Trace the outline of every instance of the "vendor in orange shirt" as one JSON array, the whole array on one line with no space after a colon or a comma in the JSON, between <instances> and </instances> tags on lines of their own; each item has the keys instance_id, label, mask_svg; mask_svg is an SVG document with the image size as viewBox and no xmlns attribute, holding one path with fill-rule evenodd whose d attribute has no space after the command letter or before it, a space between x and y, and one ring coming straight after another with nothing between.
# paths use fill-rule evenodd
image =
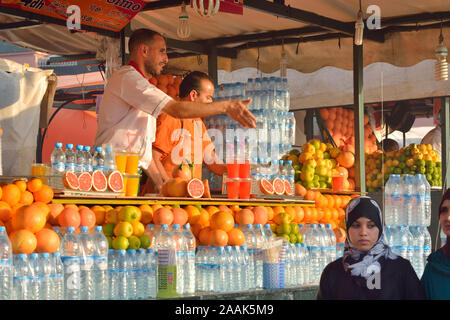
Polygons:
<instances>
[{"instance_id":1,"label":"vendor in orange shirt","mask_svg":"<svg viewBox=\"0 0 450 320\"><path fill-rule=\"evenodd\" d=\"M213 151L214 146L206 130L206 128L201 118L185 119L178 119L166 114L161 114L157 119L156 137L152 147L152 157L155 164L164 183L172 177L172 172L173 168L181 163L194 163L193 177L201 179L202 169L202 162L214 173L218 175L223 175L226 171L226 166L220 158ZM180 84L179 95L181 100L186 101L209 103L213 102L214 85L211 79L206 73L195 71L187 75ZM157 191L161 190L162 185L154 186Z\"/></svg>"}]
</instances>

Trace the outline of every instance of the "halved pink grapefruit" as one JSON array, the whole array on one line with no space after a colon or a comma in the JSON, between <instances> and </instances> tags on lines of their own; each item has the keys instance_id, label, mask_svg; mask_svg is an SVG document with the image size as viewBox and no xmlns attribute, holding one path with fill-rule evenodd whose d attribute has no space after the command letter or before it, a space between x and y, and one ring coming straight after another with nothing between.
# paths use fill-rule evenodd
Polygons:
<instances>
[{"instance_id":1,"label":"halved pink grapefruit","mask_svg":"<svg viewBox=\"0 0 450 320\"><path fill-rule=\"evenodd\" d=\"M274 193L274 189L272 183L271 183L266 179L262 178L264 179L261 179L259 184L261 192L266 195L273 195Z\"/></svg>"},{"instance_id":2,"label":"halved pink grapefruit","mask_svg":"<svg viewBox=\"0 0 450 320\"><path fill-rule=\"evenodd\" d=\"M285 193L284 194L288 196L292 196L293 195L293 191L290 183L288 180L284 180L285 189Z\"/></svg>"},{"instance_id":3,"label":"halved pink grapefruit","mask_svg":"<svg viewBox=\"0 0 450 320\"><path fill-rule=\"evenodd\" d=\"M189 181L187 185L187 194L192 198L200 198L203 196L204 192L204 186L202 181L196 178L194 178Z\"/></svg>"},{"instance_id":4,"label":"halved pink grapefruit","mask_svg":"<svg viewBox=\"0 0 450 320\"><path fill-rule=\"evenodd\" d=\"M92 174L92 186L95 191L103 192L104 191L107 189L107 181L106 177L102 171L100 170L95 170Z\"/></svg>"},{"instance_id":5,"label":"halved pink grapefruit","mask_svg":"<svg viewBox=\"0 0 450 320\"><path fill-rule=\"evenodd\" d=\"M276 179L273 179L272 183L274 191L274 194L279 195L283 195L285 191L285 185L283 179L279 178L274 178Z\"/></svg>"},{"instance_id":6,"label":"halved pink grapefruit","mask_svg":"<svg viewBox=\"0 0 450 320\"><path fill-rule=\"evenodd\" d=\"M71 171L67 171L64 175L63 179L63 183L66 188L73 190L78 190L79 188L79 182L78 178L75 173L74 173Z\"/></svg>"},{"instance_id":7,"label":"halved pink grapefruit","mask_svg":"<svg viewBox=\"0 0 450 320\"><path fill-rule=\"evenodd\" d=\"M78 175L79 186L79 190L84 191L90 191L92 188L92 177L90 173L88 172L83 172Z\"/></svg>"},{"instance_id":8,"label":"halved pink grapefruit","mask_svg":"<svg viewBox=\"0 0 450 320\"><path fill-rule=\"evenodd\" d=\"M122 175L120 171L116 170L113 171L109 173L107 178L108 188L113 192L121 192L124 188L124 184Z\"/></svg>"}]
</instances>

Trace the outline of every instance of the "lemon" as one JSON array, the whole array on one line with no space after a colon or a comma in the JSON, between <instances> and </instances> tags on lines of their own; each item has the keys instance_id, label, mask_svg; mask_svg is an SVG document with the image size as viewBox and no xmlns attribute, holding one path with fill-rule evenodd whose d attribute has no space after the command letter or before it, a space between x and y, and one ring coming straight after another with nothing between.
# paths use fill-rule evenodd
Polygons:
<instances>
[{"instance_id":1,"label":"lemon","mask_svg":"<svg viewBox=\"0 0 450 320\"><path fill-rule=\"evenodd\" d=\"M129 242L127 238L123 236L118 236L112 241L112 245L113 249L118 250L125 250L128 248L129 244Z\"/></svg>"},{"instance_id":2,"label":"lemon","mask_svg":"<svg viewBox=\"0 0 450 320\"><path fill-rule=\"evenodd\" d=\"M115 236L120 237L118 236L123 236L127 238L131 236L133 233L133 227L131 223L125 221L121 221L123 222L120 222L115 226L113 231Z\"/></svg>"}]
</instances>

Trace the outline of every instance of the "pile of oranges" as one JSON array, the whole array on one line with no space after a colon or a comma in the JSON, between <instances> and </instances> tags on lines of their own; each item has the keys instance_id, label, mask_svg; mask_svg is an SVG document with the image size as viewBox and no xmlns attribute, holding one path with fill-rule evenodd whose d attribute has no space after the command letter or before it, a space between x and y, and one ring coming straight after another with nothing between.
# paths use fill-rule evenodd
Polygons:
<instances>
[{"instance_id":1,"label":"pile of oranges","mask_svg":"<svg viewBox=\"0 0 450 320\"><path fill-rule=\"evenodd\" d=\"M36 178L27 182L23 180L18 180L13 183L9 183L3 184L0 190L0 225L5 226L6 230L11 242L14 254L22 253L29 254L35 252L55 252L59 250L59 237L51 228L47 221L50 211L49 203L52 201L54 194L52 188L44 184L41 180Z\"/></svg>"}]
</instances>

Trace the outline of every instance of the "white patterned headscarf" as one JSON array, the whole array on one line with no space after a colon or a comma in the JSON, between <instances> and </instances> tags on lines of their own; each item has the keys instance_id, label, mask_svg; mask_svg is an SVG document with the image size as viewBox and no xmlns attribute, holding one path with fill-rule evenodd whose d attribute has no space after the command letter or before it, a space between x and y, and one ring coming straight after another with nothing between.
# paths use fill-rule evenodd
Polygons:
<instances>
[{"instance_id":1,"label":"white patterned headscarf","mask_svg":"<svg viewBox=\"0 0 450 320\"><path fill-rule=\"evenodd\" d=\"M380 272L381 266L378 260L383 257L385 259L397 259L398 256L392 252L391 248L385 243L382 235L383 231L382 212L377 202L369 197L365 196L361 196L351 200L348 204L346 210L346 221L349 222L349 215L351 216L356 214L359 217L363 216L372 220L372 221L377 219L370 219L370 214L360 211L362 207L375 207L379 218L379 225L376 223L379 230L379 238L373 247L368 251L361 251L355 248L351 242L348 235L348 230L349 224L347 227L347 235L344 249L343 260L344 269L350 272L352 276L359 276L367 279L368 278L375 273ZM351 264L350 265L349 260L357 261ZM359 204L365 204L363 206Z\"/></svg>"}]
</instances>

